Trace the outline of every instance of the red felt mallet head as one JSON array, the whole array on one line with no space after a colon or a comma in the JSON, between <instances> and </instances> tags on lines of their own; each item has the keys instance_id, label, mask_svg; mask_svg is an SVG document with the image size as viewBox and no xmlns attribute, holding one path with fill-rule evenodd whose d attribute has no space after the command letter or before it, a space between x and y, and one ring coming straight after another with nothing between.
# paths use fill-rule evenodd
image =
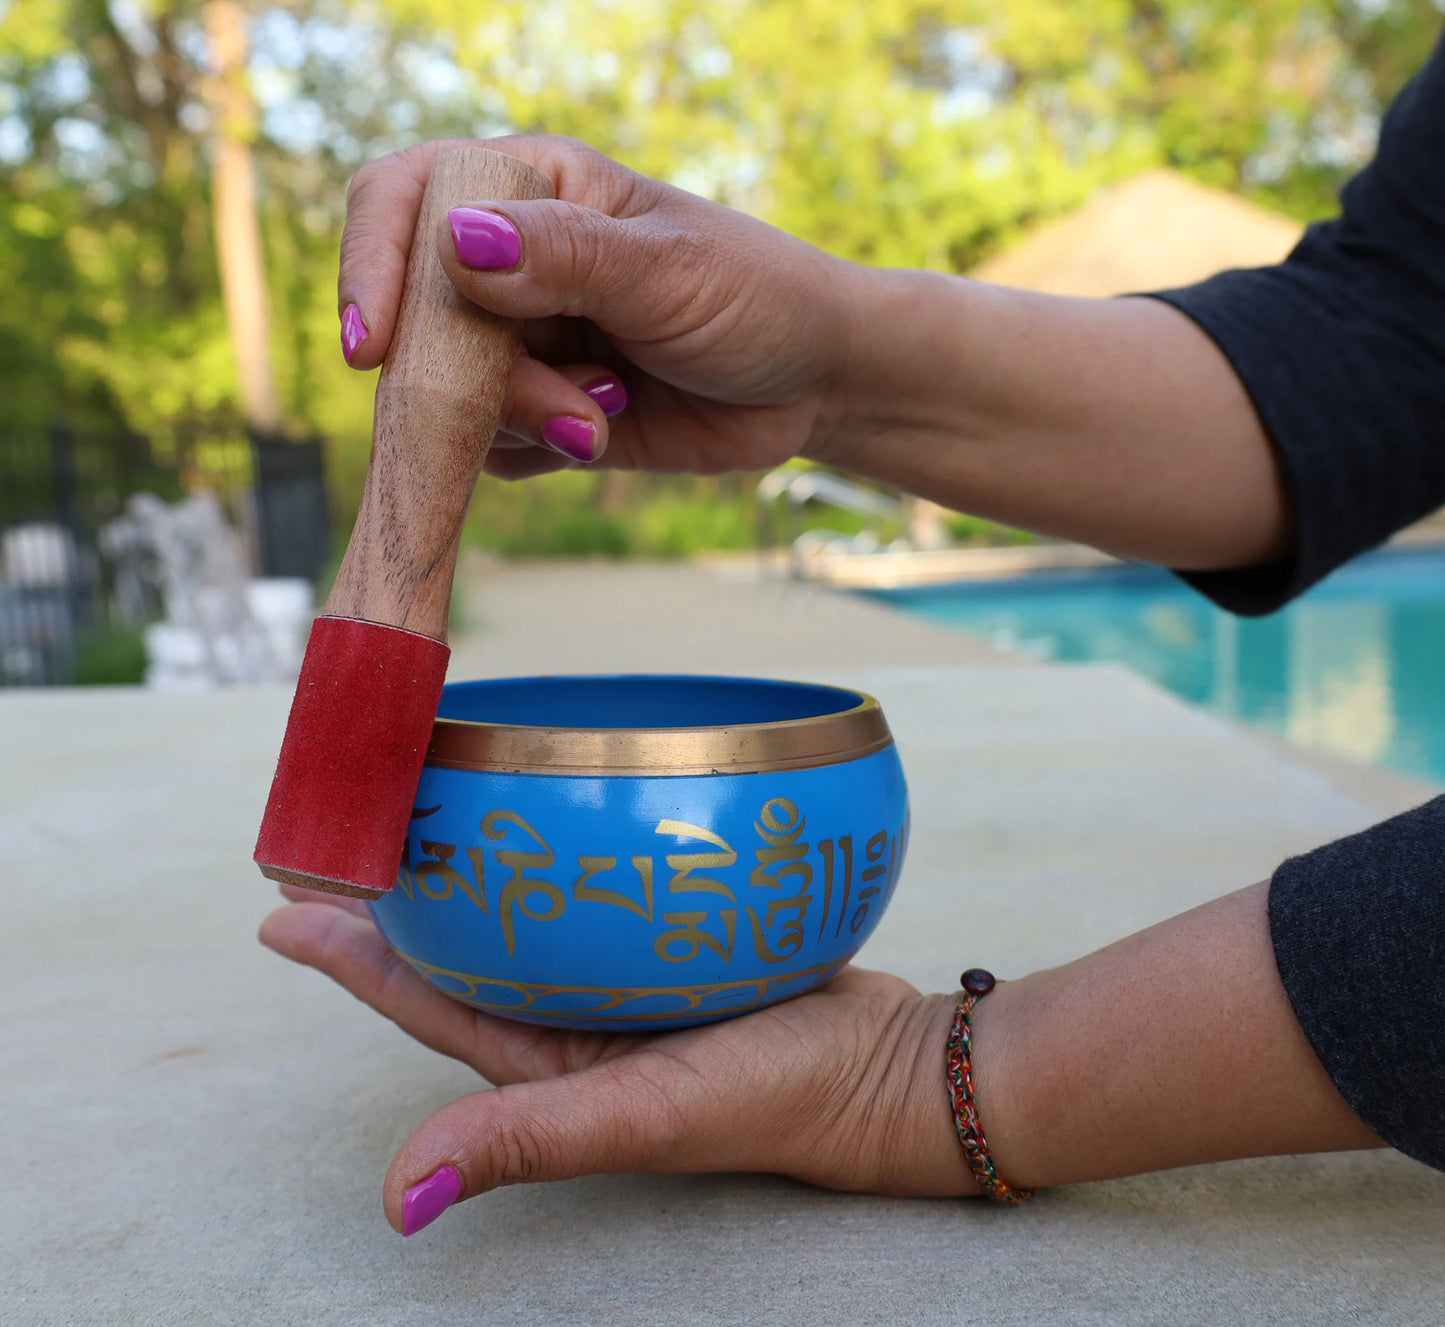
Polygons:
<instances>
[{"instance_id":1,"label":"red felt mallet head","mask_svg":"<svg viewBox=\"0 0 1445 1327\"><path fill-rule=\"evenodd\" d=\"M519 327L458 297L441 266L435 243L450 208L467 202L553 197L550 180L517 159L478 147L461 147L437 157L423 200L395 331L377 387L371 456L360 511L335 584L311 634L254 857L268 878L321 890L373 899L393 888L449 657L446 639L453 578L465 514L498 422L518 347Z\"/></svg>"}]
</instances>

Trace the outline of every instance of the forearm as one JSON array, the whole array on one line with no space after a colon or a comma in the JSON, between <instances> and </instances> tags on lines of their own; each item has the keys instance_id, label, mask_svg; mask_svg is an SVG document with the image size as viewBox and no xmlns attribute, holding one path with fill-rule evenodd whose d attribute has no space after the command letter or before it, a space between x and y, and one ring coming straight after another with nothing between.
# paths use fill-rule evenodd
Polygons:
<instances>
[{"instance_id":1,"label":"forearm","mask_svg":"<svg viewBox=\"0 0 1445 1327\"><path fill-rule=\"evenodd\" d=\"M808 451L818 459L894 484L951 507L1099 547L1122 556L1188 569L1229 568L1265 563L1287 555L1292 537L1289 509L1273 452L1240 381L1216 346L1189 319L1165 305L1148 299L1084 300L1034 294L932 273L851 268L846 292L850 311L830 395L835 404Z\"/></svg>"},{"instance_id":2,"label":"forearm","mask_svg":"<svg viewBox=\"0 0 1445 1327\"><path fill-rule=\"evenodd\" d=\"M1066 966L1003 984L977 1005L974 1016L975 1075L981 1119L1000 1174L1015 1186L1072 1183L1234 1158L1383 1146L1340 1097L1306 1041L1282 988L1272 952L1266 912L1267 885L1256 885L1155 926Z\"/></svg>"}]
</instances>

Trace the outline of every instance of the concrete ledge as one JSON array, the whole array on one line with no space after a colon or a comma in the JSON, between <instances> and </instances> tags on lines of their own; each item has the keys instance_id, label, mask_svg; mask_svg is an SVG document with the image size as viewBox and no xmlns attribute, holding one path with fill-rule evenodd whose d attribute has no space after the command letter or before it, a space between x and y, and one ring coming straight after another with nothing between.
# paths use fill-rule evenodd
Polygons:
<instances>
[{"instance_id":1,"label":"concrete ledge","mask_svg":"<svg viewBox=\"0 0 1445 1327\"><path fill-rule=\"evenodd\" d=\"M459 588L462 628L453 641L452 679L511 674L610 671L682 671L789 676L817 667L886 666L900 661L939 666L986 663L1025 665L1025 661L1002 655L980 639L862 599L791 579L760 579L735 563L712 567L693 563L542 562L526 564L497 564L473 557Z\"/></svg>"},{"instance_id":2,"label":"concrete ledge","mask_svg":"<svg viewBox=\"0 0 1445 1327\"><path fill-rule=\"evenodd\" d=\"M1002 1324L1042 1324L1438 1323L1445 1298L1445 1177L1387 1151L1243 1162L1052 1191L1024 1209L827 1194L771 1176L660 1177L616 1175L500 1191L462 1206L417 1240L401 1242L380 1217L380 1181L395 1147L434 1109L484 1085L467 1069L427 1051L315 973L286 964L254 943L254 926L277 900L248 859L290 698L281 688L191 696L125 690L0 694L0 861L4 874L5 1033L0 1049L0 1283L7 1322L85 1326L251 1324L434 1326L439 1322L540 1325L848 1323L947 1327L972 1314ZM956 646L897 627L889 610L739 589L715 596L705 572L499 571L478 599L497 638L463 644L458 660L516 670L692 667L726 645L725 663L864 686L882 699L910 774L915 834L898 895L862 960L938 990L975 962L1010 976L1069 957L1267 874L1282 856L1364 826L1373 812L1316 771L1118 668L947 663L883 668L858 662ZM629 618L630 594L663 594Z\"/></svg>"},{"instance_id":3,"label":"concrete ledge","mask_svg":"<svg viewBox=\"0 0 1445 1327\"><path fill-rule=\"evenodd\" d=\"M876 552L867 554L821 552L803 564L807 579L835 587L854 589L883 589L971 580L986 580L1044 572L1118 565L1119 560L1089 547L1070 543L1048 543L1031 545Z\"/></svg>"}]
</instances>

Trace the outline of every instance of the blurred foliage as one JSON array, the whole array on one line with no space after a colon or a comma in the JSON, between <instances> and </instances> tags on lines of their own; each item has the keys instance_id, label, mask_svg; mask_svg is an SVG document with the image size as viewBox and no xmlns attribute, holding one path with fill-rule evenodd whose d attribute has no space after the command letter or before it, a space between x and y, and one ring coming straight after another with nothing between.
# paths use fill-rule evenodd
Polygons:
<instances>
[{"instance_id":1,"label":"blurred foliage","mask_svg":"<svg viewBox=\"0 0 1445 1327\"><path fill-rule=\"evenodd\" d=\"M659 477L568 470L514 485L483 484L478 490L467 527L465 543L517 557L615 557L686 558L707 551L748 549L754 545L757 519L751 484L737 477Z\"/></svg>"},{"instance_id":2,"label":"blurred foliage","mask_svg":"<svg viewBox=\"0 0 1445 1327\"><path fill-rule=\"evenodd\" d=\"M1425 57L1440 23L1440 0L630 0L496 0L480 8L433 0L252 0L251 86L261 111L255 144L271 306L271 353L292 427L332 438L343 519L365 462L372 384L346 369L338 352L333 270L348 176L367 158L428 136L526 130L575 134L639 169L758 215L836 252L862 261L964 270L1015 238L1022 227L1076 205L1101 185L1162 164L1308 219L1328 211L1340 182L1368 156L1382 105ZM206 48L199 0L0 0L0 423L38 423L61 413L78 423L123 425L175 450L196 432L237 425L239 410L210 227ZM662 480L638 479L620 512L590 477L559 476L477 502L474 537L501 548L680 553L750 541L753 516L740 496L677 493Z\"/></svg>"},{"instance_id":3,"label":"blurred foliage","mask_svg":"<svg viewBox=\"0 0 1445 1327\"><path fill-rule=\"evenodd\" d=\"M947 531L954 543L967 546L1010 545L1027 545L1039 542L1038 536L1031 532L1003 525L988 519L965 514L958 514L949 518L946 524Z\"/></svg>"},{"instance_id":4,"label":"blurred foliage","mask_svg":"<svg viewBox=\"0 0 1445 1327\"><path fill-rule=\"evenodd\" d=\"M146 668L146 655L142 631L137 627L116 624L86 628L77 639L71 683L75 685L133 685L143 682Z\"/></svg>"}]
</instances>

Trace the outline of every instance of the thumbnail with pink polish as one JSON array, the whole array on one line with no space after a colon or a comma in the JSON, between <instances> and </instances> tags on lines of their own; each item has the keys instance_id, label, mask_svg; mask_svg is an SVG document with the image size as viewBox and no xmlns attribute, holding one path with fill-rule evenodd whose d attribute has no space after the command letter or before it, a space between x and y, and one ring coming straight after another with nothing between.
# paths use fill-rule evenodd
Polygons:
<instances>
[{"instance_id":1,"label":"thumbnail with pink polish","mask_svg":"<svg viewBox=\"0 0 1445 1327\"><path fill-rule=\"evenodd\" d=\"M545 421L541 430L542 440L549 446L573 460L586 463L593 459L595 446L596 430L591 422L572 416L555 416Z\"/></svg>"},{"instance_id":2,"label":"thumbnail with pink polish","mask_svg":"<svg viewBox=\"0 0 1445 1327\"><path fill-rule=\"evenodd\" d=\"M458 207L448 213L457 256L461 263L470 269L484 271L508 269L517 266L521 258L521 247L519 234L507 218L497 213L474 208Z\"/></svg>"},{"instance_id":3,"label":"thumbnail with pink polish","mask_svg":"<svg viewBox=\"0 0 1445 1327\"><path fill-rule=\"evenodd\" d=\"M341 337L344 357L348 365L352 363L357 348L368 338L369 333L355 303L346 306L341 318Z\"/></svg>"},{"instance_id":4,"label":"thumbnail with pink polish","mask_svg":"<svg viewBox=\"0 0 1445 1327\"><path fill-rule=\"evenodd\" d=\"M583 389L599 406L609 419L618 415L629 405L629 395L623 383L615 378L600 378Z\"/></svg>"},{"instance_id":5,"label":"thumbnail with pink polish","mask_svg":"<svg viewBox=\"0 0 1445 1327\"><path fill-rule=\"evenodd\" d=\"M444 1166L426 1179L411 1187L404 1196L403 1235L409 1237L428 1226L459 1198L464 1188L462 1177L456 1167Z\"/></svg>"}]
</instances>

